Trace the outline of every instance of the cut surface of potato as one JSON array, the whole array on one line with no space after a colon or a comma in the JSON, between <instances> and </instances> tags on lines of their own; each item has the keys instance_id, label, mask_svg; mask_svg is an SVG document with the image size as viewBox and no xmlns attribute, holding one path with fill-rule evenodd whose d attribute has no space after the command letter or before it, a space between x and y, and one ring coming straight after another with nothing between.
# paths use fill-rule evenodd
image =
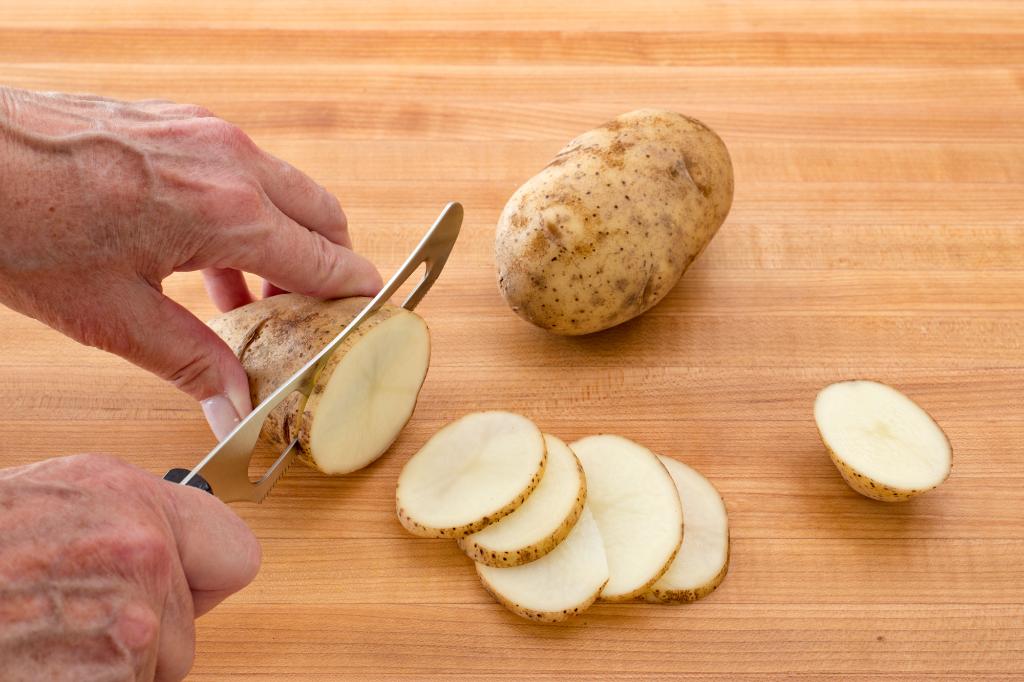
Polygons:
<instances>
[{"instance_id":1,"label":"cut surface of potato","mask_svg":"<svg viewBox=\"0 0 1024 682\"><path fill-rule=\"evenodd\" d=\"M727 574L729 555L729 534L726 508L719 493L707 479L694 469L672 458L659 456L676 485L682 505L685 528L682 544L674 560L667 571L642 597L650 602L690 602L701 598L715 590Z\"/></svg>"},{"instance_id":2,"label":"cut surface of potato","mask_svg":"<svg viewBox=\"0 0 1024 682\"><path fill-rule=\"evenodd\" d=\"M902 501L938 486L949 476L952 464L952 451L946 435L928 413L907 397L892 387L875 381L854 380L835 383L822 390L815 401L814 416L822 439L840 473L854 490L868 497L883 501Z\"/></svg>"},{"instance_id":3,"label":"cut surface of potato","mask_svg":"<svg viewBox=\"0 0 1024 682\"><path fill-rule=\"evenodd\" d=\"M591 512L585 505L579 518L566 538L551 551L539 559L519 566L502 568L476 564L478 574L485 588L501 603L516 614L529 619L545 622L558 622L582 612L595 601L610 575L601 536Z\"/></svg>"},{"instance_id":4,"label":"cut surface of potato","mask_svg":"<svg viewBox=\"0 0 1024 682\"><path fill-rule=\"evenodd\" d=\"M459 539L459 545L468 556L481 563L493 566L515 566L535 560L549 552L568 535L583 509L586 495L585 477L576 456L564 442L553 436L545 435L547 458L544 474L536 488L521 506L507 516L477 532Z\"/></svg>"},{"instance_id":5,"label":"cut surface of potato","mask_svg":"<svg viewBox=\"0 0 1024 682\"><path fill-rule=\"evenodd\" d=\"M387 304L357 327L332 354L317 377L309 399L296 391L270 414L261 432L261 440L279 450L298 437L300 460L327 474L344 474L368 465L387 450L411 416L429 364L430 349L429 332L423 320L410 311ZM210 320L209 326L231 346L248 374L252 404L258 404L333 339L370 301L364 298L323 301L295 294L283 294L252 303Z\"/></svg>"},{"instance_id":6,"label":"cut surface of potato","mask_svg":"<svg viewBox=\"0 0 1024 682\"><path fill-rule=\"evenodd\" d=\"M329 474L343 474L362 468L376 459L389 447L411 416L429 364L430 348L426 325L416 315L398 315L367 330L359 342L346 352L336 364L322 391L314 391L307 401L304 411L303 450L310 455L318 469Z\"/></svg>"},{"instance_id":7,"label":"cut surface of potato","mask_svg":"<svg viewBox=\"0 0 1024 682\"><path fill-rule=\"evenodd\" d=\"M407 462L399 477L396 498L398 517L410 533L424 537L461 537L490 525L518 508L535 488L543 476L546 460L546 447L542 433L529 419L517 414L499 411L470 413L442 428Z\"/></svg>"},{"instance_id":8,"label":"cut surface of potato","mask_svg":"<svg viewBox=\"0 0 1024 682\"><path fill-rule=\"evenodd\" d=\"M588 488L587 501L601 534L606 552L610 577L600 596L606 601L625 601L641 595L665 573L679 549L683 536L683 515L678 493L671 477L656 455L646 448L627 439L611 435L601 435L585 438L570 445L584 468Z\"/></svg>"}]
</instances>

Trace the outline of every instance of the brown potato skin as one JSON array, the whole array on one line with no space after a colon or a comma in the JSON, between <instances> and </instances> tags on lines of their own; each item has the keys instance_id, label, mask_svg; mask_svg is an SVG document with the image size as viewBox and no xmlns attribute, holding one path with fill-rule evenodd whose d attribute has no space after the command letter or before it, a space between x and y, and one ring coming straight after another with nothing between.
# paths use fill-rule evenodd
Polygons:
<instances>
[{"instance_id":1,"label":"brown potato skin","mask_svg":"<svg viewBox=\"0 0 1024 682\"><path fill-rule=\"evenodd\" d=\"M513 193L498 221L495 250L499 287L507 303L519 316L544 329L562 335L581 335L606 329L638 316L662 300L719 229L732 205L733 175L729 154L722 140L700 121L677 113L650 109L627 113L572 140L544 169Z\"/></svg>"}]
</instances>

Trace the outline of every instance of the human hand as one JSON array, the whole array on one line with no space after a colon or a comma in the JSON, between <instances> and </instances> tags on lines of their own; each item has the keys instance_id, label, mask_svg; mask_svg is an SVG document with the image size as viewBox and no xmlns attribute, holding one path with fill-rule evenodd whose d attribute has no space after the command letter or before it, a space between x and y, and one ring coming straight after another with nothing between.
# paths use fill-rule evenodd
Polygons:
<instances>
[{"instance_id":1,"label":"human hand","mask_svg":"<svg viewBox=\"0 0 1024 682\"><path fill-rule=\"evenodd\" d=\"M265 277L264 296L286 290L324 298L375 294L382 282L374 266L352 251L346 218L336 199L300 171L259 149L241 130L199 107L161 101L121 102L94 97L0 89L0 236L0 301L82 342L117 354L171 382L201 402L215 435L222 438L251 408L247 377L232 350L196 317L162 293L161 281L174 271L202 270L209 295L221 310L230 310L253 300L241 274L245 270Z\"/></svg>"},{"instance_id":2,"label":"human hand","mask_svg":"<svg viewBox=\"0 0 1024 682\"><path fill-rule=\"evenodd\" d=\"M243 521L215 497L190 486L172 485L110 456L78 455L0 471L0 638L0 680L7 682L35 680L181 680L191 667L194 653L194 619L252 581L260 565L260 546Z\"/></svg>"}]
</instances>

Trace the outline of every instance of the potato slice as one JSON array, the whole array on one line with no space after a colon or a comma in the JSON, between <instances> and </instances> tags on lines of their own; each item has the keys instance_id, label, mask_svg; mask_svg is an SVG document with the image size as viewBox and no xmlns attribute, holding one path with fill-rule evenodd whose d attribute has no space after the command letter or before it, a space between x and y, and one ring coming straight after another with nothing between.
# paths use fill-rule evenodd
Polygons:
<instances>
[{"instance_id":1,"label":"potato slice","mask_svg":"<svg viewBox=\"0 0 1024 682\"><path fill-rule=\"evenodd\" d=\"M946 435L928 413L907 397L892 387L875 381L854 380L835 383L823 389L815 400L814 416L822 439L834 463L847 483L856 491L872 499L889 502L903 501L938 486L949 476L952 464L952 450Z\"/></svg>"},{"instance_id":2,"label":"potato slice","mask_svg":"<svg viewBox=\"0 0 1024 682\"><path fill-rule=\"evenodd\" d=\"M602 537L608 561L610 577L600 596L605 601L623 601L632 599L646 592L668 569L680 546L683 536L683 515L678 493L671 477L656 455L646 448L624 438L611 435L601 435L585 438L570 445L584 468L588 489L587 503L592 511Z\"/></svg>"},{"instance_id":3,"label":"potato slice","mask_svg":"<svg viewBox=\"0 0 1024 682\"><path fill-rule=\"evenodd\" d=\"M667 571L641 598L650 602L692 602L709 594L717 588L727 573L729 557L729 534L726 508L719 493L707 479L694 469L674 459L658 455L675 483L682 504L685 529L682 544L677 555Z\"/></svg>"},{"instance_id":4,"label":"potato slice","mask_svg":"<svg viewBox=\"0 0 1024 682\"><path fill-rule=\"evenodd\" d=\"M512 512L524 502L542 478L546 461L546 447L542 433L530 420L517 414L499 411L470 413L442 428L406 463L399 477L396 497L398 517L405 528L417 536L458 538L478 531Z\"/></svg>"},{"instance_id":5,"label":"potato slice","mask_svg":"<svg viewBox=\"0 0 1024 682\"><path fill-rule=\"evenodd\" d=\"M552 550L568 535L583 509L586 495L586 485L584 473L575 455L564 442L553 436L545 435L547 458L544 474L536 488L519 508L507 516L477 532L459 539L458 544L468 556L483 564L499 567L517 566L540 558Z\"/></svg>"},{"instance_id":6,"label":"potato slice","mask_svg":"<svg viewBox=\"0 0 1024 682\"><path fill-rule=\"evenodd\" d=\"M595 601L610 576L601 535L593 516L585 505L578 520L566 538L551 551L539 559L519 566L502 568L476 564L477 572L485 588L505 607L524 618L545 622L559 622L584 611Z\"/></svg>"}]
</instances>

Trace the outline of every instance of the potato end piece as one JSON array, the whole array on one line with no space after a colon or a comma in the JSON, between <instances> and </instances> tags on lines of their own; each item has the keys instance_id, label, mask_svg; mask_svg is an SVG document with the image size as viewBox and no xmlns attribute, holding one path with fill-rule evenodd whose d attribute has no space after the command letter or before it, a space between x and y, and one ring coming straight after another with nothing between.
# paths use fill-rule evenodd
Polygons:
<instances>
[{"instance_id":1,"label":"potato end piece","mask_svg":"<svg viewBox=\"0 0 1024 682\"><path fill-rule=\"evenodd\" d=\"M952 471L953 450L947 435L932 416L913 400L892 386L875 380L853 379L833 383L822 389L815 400L814 416L819 435L832 462L851 489L868 498L884 502L904 502L937 487L947 480ZM912 483L901 485L894 482L901 479Z\"/></svg>"}]
</instances>

